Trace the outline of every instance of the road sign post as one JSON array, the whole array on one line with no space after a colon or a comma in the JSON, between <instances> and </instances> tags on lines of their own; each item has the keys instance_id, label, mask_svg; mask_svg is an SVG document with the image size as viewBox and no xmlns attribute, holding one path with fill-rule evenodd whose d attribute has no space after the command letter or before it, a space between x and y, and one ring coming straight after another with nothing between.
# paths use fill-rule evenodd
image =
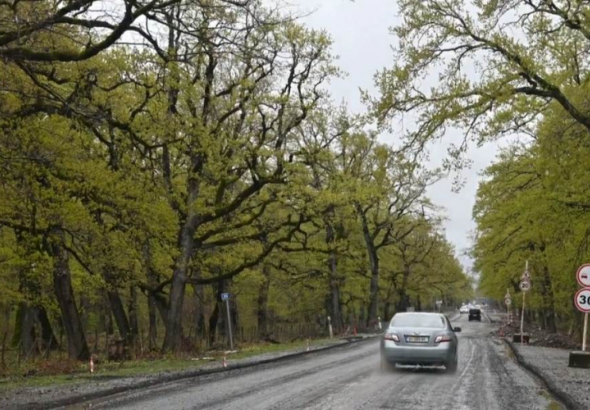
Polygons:
<instances>
[{"instance_id":1,"label":"road sign post","mask_svg":"<svg viewBox=\"0 0 590 410\"><path fill-rule=\"evenodd\" d=\"M583 337L582 351L585 352L586 350L587 329L588 318L588 314L587 311L584 315Z\"/></svg>"},{"instance_id":2,"label":"road sign post","mask_svg":"<svg viewBox=\"0 0 590 410\"><path fill-rule=\"evenodd\" d=\"M522 306L521 319L520 332L521 340L520 338L521 344L523 344L524 339L523 334L524 336L524 323L525 303L525 297L526 293L524 290L522 293L523 297Z\"/></svg>"},{"instance_id":3,"label":"road sign post","mask_svg":"<svg viewBox=\"0 0 590 410\"><path fill-rule=\"evenodd\" d=\"M525 309L526 293L530 290L532 286L530 280L530 275L528 269L528 259L525 266L525 271L521 278L521 283L520 281L519 287L522 292L523 299L522 304L521 320L520 331L520 340L521 344L525 344L524 327L524 319Z\"/></svg>"},{"instance_id":4,"label":"road sign post","mask_svg":"<svg viewBox=\"0 0 590 410\"><path fill-rule=\"evenodd\" d=\"M584 321L583 334L582 351L584 352L586 351L587 329L588 316L588 312L590 312L590 287L586 287L577 291L575 295L574 300L575 305L578 310L584 313Z\"/></svg>"},{"instance_id":5,"label":"road sign post","mask_svg":"<svg viewBox=\"0 0 590 410\"><path fill-rule=\"evenodd\" d=\"M233 343L232 327L229 303L230 294L228 293L222 293L221 296L222 301L225 301L227 314L228 332L230 344L230 350L232 351L234 350Z\"/></svg>"},{"instance_id":6,"label":"road sign post","mask_svg":"<svg viewBox=\"0 0 590 410\"><path fill-rule=\"evenodd\" d=\"M576 275L577 283L584 288L590 288L590 264L584 264L577 269ZM577 308L584 312L584 319L583 338L582 351L586 351L587 330L588 314L588 310L582 310L583 306ZM587 298L584 291L576 293L576 299ZM580 299L576 301L576 307L580 303Z\"/></svg>"},{"instance_id":7,"label":"road sign post","mask_svg":"<svg viewBox=\"0 0 590 410\"><path fill-rule=\"evenodd\" d=\"M588 320L588 314L590 311L590 264L584 264L578 268L576 275L576 279L578 283L582 288L575 293L574 300L575 307L584 314L584 318L582 344L582 351L570 351L568 367L586 368L590 368L590 354L586 352Z\"/></svg>"}]
</instances>

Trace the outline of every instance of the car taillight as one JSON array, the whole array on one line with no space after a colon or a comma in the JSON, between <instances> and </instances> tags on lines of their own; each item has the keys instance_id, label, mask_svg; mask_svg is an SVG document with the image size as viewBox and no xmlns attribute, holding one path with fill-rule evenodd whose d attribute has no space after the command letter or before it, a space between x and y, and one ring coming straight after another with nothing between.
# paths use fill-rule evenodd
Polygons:
<instances>
[{"instance_id":1,"label":"car taillight","mask_svg":"<svg viewBox=\"0 0 590 410\"><path fill-rule=\"evenodd\" d=\"M389 333L387 333L384 335L384 339L387 340L391 340L397 342L399 342L399 339L397 335Z\"/></svg>"},{"instance_id":2,"label":"car taillight","mask_svg":"<svg viewBox=\"0 0 590 410\"><path fill-rule=\"evenodd\" d=\"M448 342L452 341L451 340L451 337L446 335L440 335L435 338L435 343Z\"/></svg>"}]
</instances>

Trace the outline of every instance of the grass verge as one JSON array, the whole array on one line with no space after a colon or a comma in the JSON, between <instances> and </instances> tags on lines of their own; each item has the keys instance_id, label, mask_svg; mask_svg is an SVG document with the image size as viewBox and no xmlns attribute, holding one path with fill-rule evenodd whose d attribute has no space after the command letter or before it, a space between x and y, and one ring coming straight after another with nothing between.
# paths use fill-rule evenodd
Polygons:
<instances>
[{"instance_id":1,"label":"grass verge","mask_svg":"<svg viewBox=\"0 0 590 410\"><path fill-rule=\"evenodd\" d=\"M95 367L95 374L89 374L88 364L57 359L53 361L40 361L23 366L20 370L12 369L0 378L0 392L6 393L11 390L28 387L51 387L110 380L110 379L151 375L189 370L195 370L212 362L222 362L224 351L210 351L199 357L190 355L161 357L121 362L98 362ZM277 353L289 351L300 351L306 348L306 341L296 341L289 343L274 344L268 343L261 343L242 346L237 352L227 355L227 361L232 361L272 353ZM317 339L311 341L309 345L316 348L330 344L330 339ZM201 357L208 357L213 359L205 360Z\"/></svg>"}]
</instances>

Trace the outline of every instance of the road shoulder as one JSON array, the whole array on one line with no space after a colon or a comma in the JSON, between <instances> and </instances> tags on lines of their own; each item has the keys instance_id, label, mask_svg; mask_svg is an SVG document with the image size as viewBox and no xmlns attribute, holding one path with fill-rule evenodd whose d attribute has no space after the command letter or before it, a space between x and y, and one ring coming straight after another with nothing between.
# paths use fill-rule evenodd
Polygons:
<instances>
[{"instance_id":1,"label":"road shoulder","mask_svg":"<svg viewBox=\"0 0 590 410\"><path fill-rule=\"evenodd\" d=\"M569 368L568 363L569 351L564 349L534 346L523 346L519 344L515 344L505 338L506 343L510 346L518 363L539 378L546 386L549 392L565 405L569 410L586 409L590 408L590 385L588 382L590 375L590 370L586 369Z\"/></svg>"},{"instance_id":2,"label":"road shoulder","mask_svg":"<svg viewBox=\"0 0 590 410\"><path fill-rule=\"evenodd\" d=\"M4 391L0 391L0 409L42 409L60 407L138 389L146 388L165 383L201 376L228 372L285 360L295 359L311 354L323 352L372 339L376 335L366 335L350 340L338 339L323 345L311 345L309 351L305 348L269 353L237 359L229 359L227 369L219 362L212 362L201 365L197 368L178 371L168 371L140 376L107 378L102 378L99 374L82 383L55 386L29 387L18 388Z\"/></svg>"}]
</instances>

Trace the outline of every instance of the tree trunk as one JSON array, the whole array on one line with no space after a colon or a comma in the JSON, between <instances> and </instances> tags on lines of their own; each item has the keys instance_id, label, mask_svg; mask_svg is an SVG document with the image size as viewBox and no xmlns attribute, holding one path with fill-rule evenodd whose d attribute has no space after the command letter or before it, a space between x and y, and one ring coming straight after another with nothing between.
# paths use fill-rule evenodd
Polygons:
<instances>
[{"instance_id":1,"label":"tree trunk","mask_svg":"<svg viewBox=\"0 0 590 410\"><path fill-rule=\"evenodd\" d=\"M24 357L34 356L38 353L36 341L35 323L36 319L36 309L30 306L25 301L18 304L17 319L15 323L15 336L14 340L16 344L20 345L20 349Z\"/></svg>"},{"instance_id":2,"label":"tree trunk","mask_svg":"<svg viewBox=\"0 0 590 410\"><path fill-rule=\"evenodd\" d=\"M89 360L89 351L85 337L84 331L72 288L68 253L62 245L63 235L59 230L54 236L54 241L51 245L51 252L54 259L53 278L54 291L58 301L65 333L68 340L68 355L70 359L81 360Z\"/></svg>"},{"instance_id":3,"label":"tree trunk","mask_svg":"<svg viewBox=\"0 0 590 410\"><path fill-rule=\"evenodd\" d=\"M157 325L156 306L156 302L154 298L151 294L148 294L147 300L148 308L149 327L148 336L148 346L149 350L155 350L157 347Z\"/></svg>"},{"instance_id":4,"label":"tree trunk","mask_svg":"<svg viewBox=\"0 0 590 410\"><path fill-rule=\"evenodd\" d=\"M55 336L45 308L41 306L38 310L38 319L41 326L41 335L43 342L44 348L50 350L55 350L59 348L59 345Z\"/></svg>"},{"instance_id":5,"label":"tree trunk","mask_svg":"<svg viewBox=\"0 0 590 410\"><path fill-rule=\"evenodd\" d=\"M138 316L137 307L137 294L136 287L132 285L130 288L130 295L128 303L128 311L130 331L131 338L133 343L135 342L139 334Z\"/></svg>"},{"instance_id":6,"label":"tree trunk","mask_svg":"<svg viewBox=\"0 0 590 410\"><path fill-rule=\"evenodd\" d=\"M130 325L125 311L124 306L117 289L109 290L108 289L107 294L112 314L118 330L120 338L126 341L129 339L131 332Z\"/></svg>"},{"instance_id":7,"label":"tree trunk","mask_svg":"<svg viewBox=\"0 0 590 410\"><path fill-rule=\"evenodd\" d=\"M105 316L105 329L107 336L111 336L114 334L114 330L112 314L112 310L110 309L106 309Z\"/></svg>"},{"instance_id":8,"label":"tree trunk","mask_svg":"<svg viewBox=\"0 0 590 410\"><path fill-rule=\"evenodd\" d=\"M409 297L407 294L407 285L410 274L411 274L410 267L406 265L404 271L402 278L402 283L398 291L398 300L396 306L396 312L406 312L408 307L410 306L410 302Z\"/></svg>"},{"instance_id":9,"label":"tree trunk","mask_svg":"<svg viewBox=\"0 0 590 410\"><path fill-rule=\"evenodd\" d=\"M369 291L369 304L367 320L367 325L370 326L371 324L376 322L378 314L379 278L379 260L377 250L375 246L374 241L371 235L366 217L360 205L357 204L356 208L361 220L364 239L370 264L370 271L371 277Z\"/></svg>"},{"instance_id":10,"label":"tree trunk","mask_svg":"<svg viewBox=\"0 0 590 410\"><path fill-rule=\"evenodd\" d=\"M148 350L155 350L157 347L157 318L156 311L158 308L158 303L156 295L152 291L148 290L147 295L148 319L149 323L148 338ZM153 267L150 243L150 239L144 240L144 242L142 251L148 285L152 289L156 288L158 281L158 276ZM164 321L167 319L167 308L164 308L166 302L162 300L164 306L161 306L160 313Z\"/></svg>"},{"instance_id":11,"label":"tree trunk","mask_svg":"<svg viewBox=\"0 0 590 410\"><path fill-rule=\"evenodd\" d=\"M194 249L194 236L197 224L197 218L194 212L194 208L193 204L197 197L197 193L196 189L189 189L189 197L191 198L188 202L189 216L182 229L180 237L180 254L177 259L175 265L170 293L166 329L166 333L163 348L164 351L177 351L180 347L182 332L182 313L188 269Z\"/></svg>"},{"instance_id":12,"label":"tree trunk","mask_svg":"<svg viewBox=\"0 0 590 410\"><path fill-rule=\"evenodd\" d=\"M259 291L257 303L257 315L258 337L262 340L266 339L269 336L268 331L268 296L270 287L271 273L270 266L265 263L262 271L264 278L262 282L259 287Z\"/></svg>"},{"instance_id":13,"label":"tree trunk","mask_svg":"<svg viewBox=\"0 0 590 410\"><path fill-rule=\"evenodd\" d=\"M220 303L217 299L215 302L214 309L209 319L209 345L211 348L214 344L216 339L216 334L219 321L220 309ZM219 292L218 295L219 297Z\"/></svg>"},{"instance_id":14,"label":"tree trunk","mask_svg":"<svg viewBox=\"0 0 590 410\"><path fill-rule=\"evenodd\" d=\"M237 298L232 296L229 301L228 305L229 305L231 319L230 324L226 323L226 327L231 325L232 333L234 340L234 346L237 339L237 334L240 324L240 319L238 307ZM227 310L225 313L227 318ZM229 332L228 337L229 339ZM226 308L227 309L227 305Z\"/></svg>"},{"instance_id":15,"label":"tree trunk","mask_svg":"<svg viewBox=\"0 0 590 410\"><path fill-rule=\"evenodd\" d=\"M82 323L83 328L86 329L88 328L88 315L90 308L90 302L84 293L81 292L79 297L80 303L80 315Z\"/></svg>"},{"instance_id":16,"label":"tree trunk","mask_svg":"<svg viewBox=\"0 0 590 410\"><path fill-rule=\"evenodd\" d=\"M203 285L193 284L193 290L195 301L195 316L194 320L195 330L195 334L197 339L203 339L205 336L205 313L204 290ZM200 278L201 274L199 269L195 269L192 275L196 278Z\"/></svg>"},{"instance_id":17,"label":"tree trunk","mask_svg":"<svg viewBox=\"0 0 590 410\"><path fill-rule=\"evenodd\" d=\"M340 286L337 268L337 257L335 251L331 248L328 260L330 295L330 314L334 328L338 332L342 331L343 323L341 309L340 290ZM332 246L335 240L335 236L334 229L330 223L326 220L326 244L330 247Z\"/></svg>"},{"instance_id":18,"label":"tree trunk","mask_svg":"<svg viewBox=\"0 0 590 410\"><path fill-rule=\"evenodd\" d=\"M384 305L383 316L383 320L389 321L390 317L391 302L387 301Z\"/></svg>"},{"instance_id":19,"label":"tree trunk","mask_svg":"<svg viewBox=\"0 0 590 410\"><path fill-rule=\"evenodd\" d=\"M546 328L548 332L552 333L556 333L555 309L554 298L550 273L548 268L549 267L545 265L543 269L543 298L545 309L544 313L546 324Z\"/></svg>"},{"instance_id":20,"label":"tree trunk","mask_svg":"<svg viewBox=\"0 0 590 410\"><path fill-rule=\"evenodd\" d=\"M5 359L6 342L8 337L9 329L10 325L9 320L10 322L10 310L11 310L9 305L4 305L0 304L0 311L2 314L2 320L0 323L0 335L1 339L0 342L1 346L0 361L0 369L4 371L7 367Z\"/></svg>"}]
</instances>

